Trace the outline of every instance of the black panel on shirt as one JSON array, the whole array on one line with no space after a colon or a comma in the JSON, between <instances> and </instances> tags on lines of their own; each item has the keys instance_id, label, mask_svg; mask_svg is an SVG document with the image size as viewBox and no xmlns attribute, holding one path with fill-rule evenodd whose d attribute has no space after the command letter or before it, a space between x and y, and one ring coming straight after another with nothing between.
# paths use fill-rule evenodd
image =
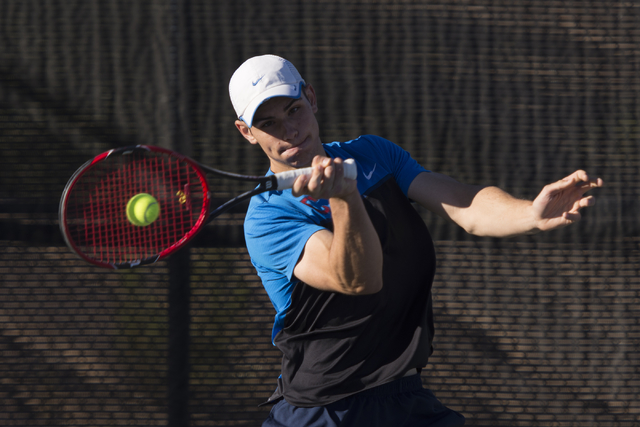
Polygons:
<instances>
[{"instance_id":1,"label":"black panel on shirt","mask_svg":"<svg viewBox=\"0 0 640 427\"><path fill-rule=\"evenodd\" d=\"M325 405L347 396L401 377L408 369L426 366L430 354L434 331L431 301L431 290L436 264L434 247L429 233L421 218L396 183L391 177L363 199L383 247L383 289L374 295L352 296L319 290L301 283L294 287L291 306L286 315L284 328L275 338L275 343L284 355L278 391L291 404L304 407Z\"/></svg>"}]
</instances>

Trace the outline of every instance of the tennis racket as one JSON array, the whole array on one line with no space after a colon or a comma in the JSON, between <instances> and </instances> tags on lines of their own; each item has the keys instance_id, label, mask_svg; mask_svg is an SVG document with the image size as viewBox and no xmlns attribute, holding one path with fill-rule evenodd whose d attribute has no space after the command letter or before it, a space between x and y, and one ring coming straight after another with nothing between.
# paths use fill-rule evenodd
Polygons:
<instances>
[{"instance_id":1,"label":"tennis racket","mask_svg":"<svg viewBox=\"0 0 640 427\"><path fill-rule=\"evenodd\" d=\"M183 247L211 220L253 196L268 191L283 190L291 187L298 176L311 173L311 168L298 169L266 176L250 176L231 173L205 166L181 154L159 147L139 145L111 150L99 155L82 165L72 176L64 189L59 206L60 229L69 248L87 262L109 269L119 269L154 263L169 256ZM254 183L254 188L236 196L218 206L212 206L212 198L207 179L207 174ZM156 199L160 215L148 225L135 224L127 213L129 201L143 192ZM356 180L357 168L352 158L344 161L345 176Z\"/></svg>"}]
</instances>

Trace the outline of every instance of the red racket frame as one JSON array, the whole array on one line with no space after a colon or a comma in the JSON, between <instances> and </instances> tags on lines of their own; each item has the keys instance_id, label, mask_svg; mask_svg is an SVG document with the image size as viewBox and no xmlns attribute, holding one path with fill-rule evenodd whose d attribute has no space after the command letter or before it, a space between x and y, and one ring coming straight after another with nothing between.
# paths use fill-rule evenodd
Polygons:
<instances>
[{"instance_id":1,"label":"red racket frame","mask_svg":"<svg viewBox=\"0 0 640 427\"><path fill-rule=\"evenodd\" d=\"M312 173L312 168L295 169L265 176L242 175L223 171L203 165L179 153L159 147L140 145L110 150L101 154L81 166L70 179L63 192L59 209L60 228L66 242L75 253L86 261L101 267L113 269L126 268L153 263L170 255L184 246L210 221L233 207L259 193L290 188L298 176ZM251 189L230 199L214 209L210 208L212 199L205 173L258 184ZM156 198L160 206L160 215L156 221L146 226L136 226L127 219L126 208L128 201L138 193L149 193ZM348 159L343 162L345 178L357 179L357 167L353 159Z\"/></svg>"},{"instance_id":2,"label":"red racket frame","mask_svg":"<svg viewBox=\"0 0 640 427\"><path fill-rule=\"evenodd\" d=\"M101 267L113 269L126 268L152 263L168 256L184 246L206 223L209 216L210 194L205 175L199 164L183 155L160 147L136 146L110 150L87 162L74 173L63 192L59 209L60 228L67 244L74 252L86 261ZM126 218L126 202L137 193L150 193L159 201L161 212L159 218L152 224L142 227L134 225Z\"/></svg>"}]
</instances>

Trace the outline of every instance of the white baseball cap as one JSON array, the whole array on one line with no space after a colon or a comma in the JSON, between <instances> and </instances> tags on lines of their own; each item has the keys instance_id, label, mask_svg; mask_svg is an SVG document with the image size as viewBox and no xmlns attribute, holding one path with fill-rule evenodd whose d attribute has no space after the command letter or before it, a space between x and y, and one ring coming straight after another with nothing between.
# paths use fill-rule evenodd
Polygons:
<instances>
[{"instance_id":1,"label":"white baseball cap","mask_svg":"<svg viewBox=\"0 0 640 427\"><path fill-rule=\"evenodd\" d=\"M255 56L247 60L238 68L230 79L229 90L231 101L239 119L245 122L251 128L254 115L259 106L267 100L274 97L300 98L301 94L301 89L305 82L293 64L286 59L273 55Z\"/></svg>"}]
</instances>

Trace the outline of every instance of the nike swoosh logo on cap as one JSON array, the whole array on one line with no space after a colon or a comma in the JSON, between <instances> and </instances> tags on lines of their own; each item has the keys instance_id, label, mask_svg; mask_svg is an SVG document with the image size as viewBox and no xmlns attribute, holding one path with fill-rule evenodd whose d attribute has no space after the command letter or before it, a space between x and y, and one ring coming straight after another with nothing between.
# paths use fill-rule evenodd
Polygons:
<instances>
[{"instance_id":1,"label":"nike swoosh logo on cap","mask_svg":"<svg viewBox=\"0 0 640 427\"><path fill-rule=\"evenodd\" d=\"M255 86L261 81L264 76L261 76L259 79L254 82L252 82L252 85Z\"/></svg>"}]
</instances>

